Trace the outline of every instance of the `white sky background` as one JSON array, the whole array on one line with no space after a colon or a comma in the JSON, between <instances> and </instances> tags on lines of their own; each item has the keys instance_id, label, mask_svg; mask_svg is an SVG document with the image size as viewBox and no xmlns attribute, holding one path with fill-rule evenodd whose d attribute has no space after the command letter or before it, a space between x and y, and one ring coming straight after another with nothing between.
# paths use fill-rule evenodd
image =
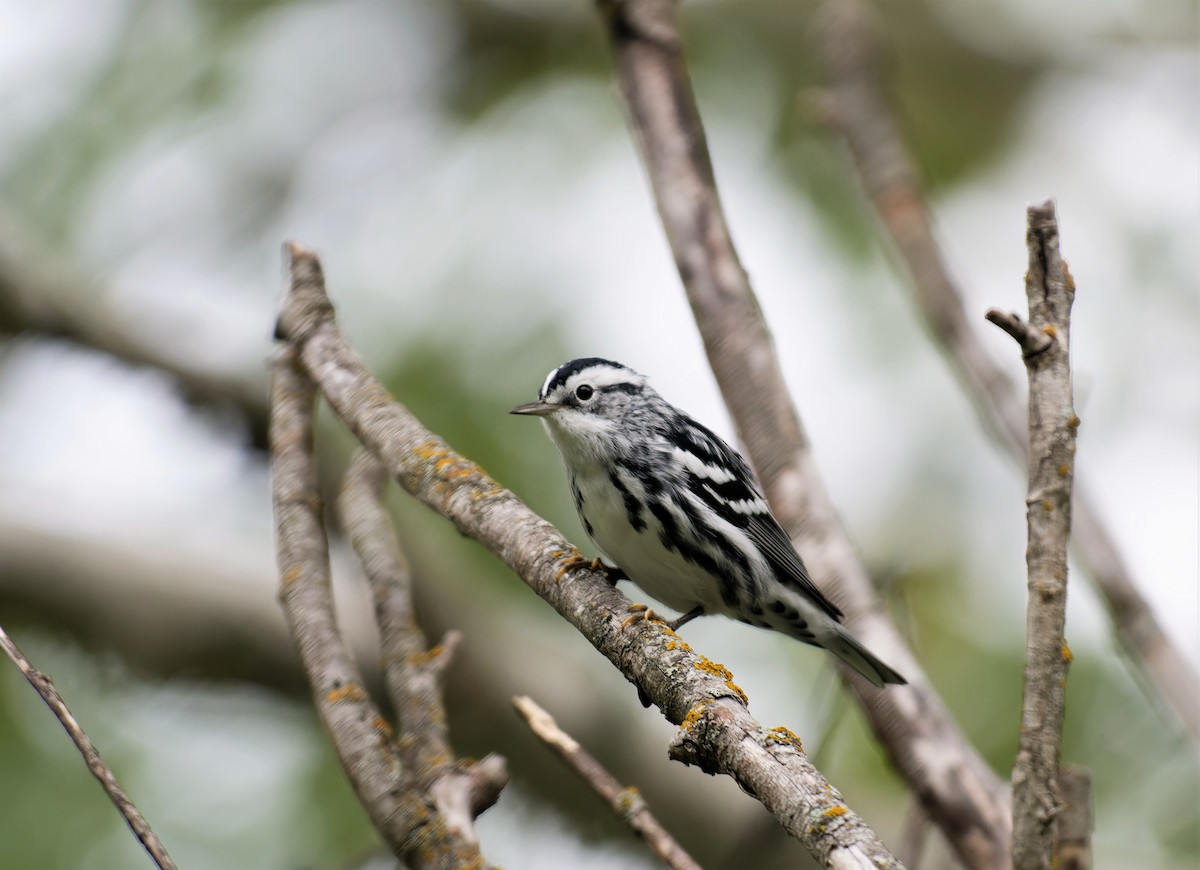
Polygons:
<instances>
[{"instance_id":1,"label":"white sky background","mask_svg":"<svg viewBox=\"0 0 1200 870\"><path fill-rule=\"evenodd\" d=\"M369 358L379 364L431 329L459 339L480 380L520 402L531 398L553 358L531 376L504 370L505 329L551 313L574 355L609 355L648 374L662 393L726 435L730 431L630 142L618 124L613 89L592 83L559 82L518 98L465 129L439 116L432 95L450 36L435 7L411 3L403 26L377 2L290 5L268 14L240 51L247 87L237 103L190 130L165 131L120 162L80 221L81 269L108 275L114 305L182 353L232 366L260 366L281 282L278 242L292 237L321 251L341 319ZM1194 660L1200 658L1197 582L1197 447L1200 440L1200 99L1196 52L1112 48L1105 40L1128 21L1129 4L1081 4L1090 28L1071 45L1074 62L1035 92L1004 161L934 201L939 235L987 341L1020 381L1025 376L1012 341L981 321L991 304L1023 311L1024 205L1052 194L1059 200L1063 250L1079 287L1073 318L1080 475L1094 493L1141 586L1170 632ZM967 571L985 585L1023 576L1023 474L996 457L941 359L925 340L898 279L883 259L851 270L771 161L765 135L772 106L750 60L745 100L732 116L699 95L735 240L761 299L826 481L866 554L883 565L919 564L941 550L967 552ZM166 381L81 354L26 348L0 368L0 510L155 547L202 517L210 540L192 542L198 552L246 563L270 581L273 557L264 475L216 425L198 422L177 403ZM2 0L0 15L0 162L86 79L125 3ZM304 155L284 221L260 233L269 243L230 250L224 220L231 169L290 155L299 147ZM336 77L295 60L315 38L353 46L362 70ZM1087 643L1106 637L1102 611L1076 573L1068 629ZM1038 34L1037 24L996 5L984 4L1012 43ZM983 591L1019 630L1023 580L1014 589ZM928 470L933 480L924 494L906 490L913 466ZM467 285L492 288L489 297L470 296ZM363 80L376 80L378 93L362 93Z\"/></svg>"}]
</instances>

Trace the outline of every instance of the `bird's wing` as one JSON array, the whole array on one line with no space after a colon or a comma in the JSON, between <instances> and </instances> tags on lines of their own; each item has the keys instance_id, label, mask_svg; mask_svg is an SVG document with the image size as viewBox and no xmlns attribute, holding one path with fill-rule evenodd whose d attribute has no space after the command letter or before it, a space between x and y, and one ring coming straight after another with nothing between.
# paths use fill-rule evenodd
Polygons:
<instances>
[{"instance_id":1,"label":"bird's wing","mask_svg":"<svg viewBox=\"0 0 1200 870\"><path fill-rule=\"evenodd\" d=\"M753 472L740 454L700 423L685 417L666 434L688 479L689 488L726 521L743 530L768 561L781 583L794 587L835 620L842 620L843 614L816 586L786 533L771 513Z\"/></svg>"}]
</instances>

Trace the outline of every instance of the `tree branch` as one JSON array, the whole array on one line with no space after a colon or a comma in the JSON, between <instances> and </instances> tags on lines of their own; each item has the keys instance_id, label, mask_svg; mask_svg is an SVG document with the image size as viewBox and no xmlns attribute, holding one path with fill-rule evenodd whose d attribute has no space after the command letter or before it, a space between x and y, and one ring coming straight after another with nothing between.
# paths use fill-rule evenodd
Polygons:
<instances>
[{"instance_id":1,"label":"tree branch","mask_svg":"<svg viewBox=\"0 0 1200 870\"><path fill-rule=\"evenodd\" d=\"M907 271L915 303L933 338L944 350L989 436L1018 462L1026 460L1026 423L1015 382L986 349L979 333L968 318L960 287L950 274L932 229L930 217L902 136L880 83L878 43L868 11L859 0L831 0L824 8L819 42L830 82L830 92L820 102L820 115L844 136L866 195ZM1148 602L1142 597L1098 509L1084 487L1075 482L1073 549L1083 570L1100 592L1119 642L1156 697L1162 700L1195 740L1200 740L1200 674L1167 636Z\"/></svg>"},{"instance_id":2,"label":"tree branch","mask_svg":"<svg viewBox=\"0 0 1200 870\"><path fill-rule=\"evenodd\" d=\"M1060 770L1059 783L1063 809L1059 819L1057 853L1059 870L1091 870L1092 864L1091 841L1094 824L1094 812L1092 804L1092 781L1090 773L1085 768L1067 765Z\"/></svg>"},{"instance_id":3,"label":"tree branch","mask_svg":"<svg viewBox=\"0 0 1200 870\"><path fill-rule=\"evenodd\" d=\"M273 362L270 434L272 477L281 601L320 715L351 785L374 825L397 858L415 870L445 870L483 863L469 823L463 831L459 813L443 814L442 807L453 805L457 796L468 795L468 804L481 803L485 790L481 781L495 778L495 768L445 770L446 775L423 781L401 767L401 754L392 742L392 729L370 699L361 676L337 629L330 592L329 559L313 451L314 386L297 364L297 349L288 345L279 350Z\"/></svg>"},{"instance_id":4,"label":"tree branch","mask_svg":"<svg viewBox=\"0 0 1200 870\"><path fill-rule=\"evenodd\" d=\"M163 845L128 795L119 784L111 770L104 762L99 752L71 712L48 676L39 672L0 626L0 645L58 719L81 754L89 770L98 781L150 857L161 870L175 870L176 866Z\"/></svg>"},{"instance_id":5,"label":"tree branch","mask_svg":"<svg viewBox=\"0 0 1200 870\"><path fill-rule=\"evenodd\" d=\"M804 431L785 386L771 336L727 230L670 0L601 0L621 88L658 209L719 387L777 518L789 530L817 582L844 611L857 636L908 679L910 686L877 691L839 667L846 685L858 700L892 761L964 862L973 867L1003 867L1008 863L1009 813L1003 785L966 740L890 620L817 473Z\"/></svg>"},{"instance_id":6,"label":"tree branch","mask_svg":"<svg viewBox=\"0 0 1200 870\"><path fill-rule=\"evenodd\" d=\"M551 715L526 695L513 698L514 706L536 736L551 749L608 804L613 811L635 832L664 863L675 870L701 870L699 866L657 820L636 787L625 788L585 749L567 733L559 727Z\"/></svg>"},{"instance_id":7,"label":"tree branch","mask_svg":"<svg viewBox=\"0 0 1200 870\"><path fill-rule=\"evenodd\" d=\"M474 819L495 803L508 779L505 761L494 754L474 763L456 762L449 739L442 692L443 676L462 637L458 631L449 631L438 646L429 648L413 612L409 569L400 550L390 519L381 502L387 472L374 456L364 449L357 454L346 475L339 503L344 523L371 587L380 634L384 676L398 720L399 748L407 782L414 788L448 777L454 788L444 785L433 790L438 811L453 832L473 845L479 841L474 829Z\"/></svg>"},{"instance_id":8,"label":"tree branch","mask_svg":"<svg viewBox=\"0 0 1200 870\"><path fill-rule=\"evenodd\" d=\"M1013 863L1020 870L1050 870L1054 859L1058 815L1062 807L1059 791L1059 765L1069 652L1064 637L1072 487L1078 417L1074 414L1069 354L1070 311L1076 289L1060 253L1058 227L1053 200L1028 209L1029 266L1025 277L1030 319L1026 325L1018 317L989 319L1001 321L1023 350L1029 381L1029 450L1027 512L1028 536L1028 597L1025 684L1019 747L1013 771Z\"/></svg>"},{"instance_id":9,"label":"tree branch","mask_svg":"<svg viewBox=\"0 0 1200 870\"><path fill-rule=\"evenodd\" d=\"M578 567L578 553L561 534L488 476L478 465L456 453L389 396L347 343L336 324L316 255L290 244L291 288L283 306L277 331L294 345L304 366L340 418L404 488L496 555L581 633L680 728L671 754L708 772L728 774L753 795L825 866L886 868L899 866L867 825L849 809L785 729L767 730L748 714L745 695L725 668L693 652L676 634L654 623L622 628L629 601L598 572Z\"/></svg>"}]
</instances>

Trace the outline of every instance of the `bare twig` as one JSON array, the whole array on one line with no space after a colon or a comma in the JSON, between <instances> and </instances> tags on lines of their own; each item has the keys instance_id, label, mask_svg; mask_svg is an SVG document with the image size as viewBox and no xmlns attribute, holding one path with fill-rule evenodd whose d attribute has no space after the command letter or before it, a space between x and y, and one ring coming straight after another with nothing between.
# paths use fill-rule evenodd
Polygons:
<instances>
[{"instance_id":1,"label":"bare twig","mask_svg":"<svg viewBox=\"0 0 1200 870\"><path fill-rule=\"evenodd\" d=\"M111 770L104 762L99 752L71 712L48 676L39 672L4 630L0 626L0 645L59 720L84 759L89 771L94 775L153 861L160 870L173 870L176 866L163 845L128 795L119 784Z\"/></svg>"},{"instance_id":2,"label":"bare twig","mask_svg":"<svg viewBox=\"0 0 1200 870\"><path fill-rule=\"evenodd\" d=\"M445 787L468 798L469 805L486 790L475 779L488 779L493 772L482 768L420 782L404 777L400 753L391 741L392 730L369 697L358 670L337 629L329 586L329 558L314 460L312 422L315 393L312 383L296 363L297 349L288 345L279 350L274 361L271 415L272 479L282 603L321 717L347 776L375 827L396 856L411 867L441 870L483 864L476 842L439 811L446 802L438 792Z\"/></svg>"},{"instance_id":3,"label":"bare twig","mask_svg":"<svg viewBox=\"0 0 1200 870\"><path fill-rule=\"evenodd\" d=\"M1068 765L1060 771L1059 784L1063 808L1058 823L1057 867L1061 870L1091 870L1092 864L1091 840L1094 824L1094 812L1092 804L1092 781L1090 773L1084 768Z\"/></svg>"},{"instance_id":4,"label":"bare twig","mask_svg":"<svg viewBox=\"0 0 1200 870\"><path fill-rule=\"evenodd\" d=\"M513 697L514 706L537 737L557 753L569 767L609 804L611 808L651 849L664 863L675 870L700 870L700 865L696 863L655 818L639 791L634 787L625 788L585 749L567 733L560 728L550 714L527 696Z\"/></svg>"},{"instance_id":5,"label":"bare twig","mask_svg":"<svg viewBox=\"0 0 1200 870\"><path fill-rule=\"evenodd\" d=\"M801 842L824 866L886 868L899 866L871 830L842 800L786 729L766 729L748 714L745 695L725 668L697 654L675 634L654 623L623 628L629 601L598 572L578 567L578 553L558 532L469 460L453 451L390 397L349 346L335 322L317 257L296 245L290 245L292 285L281 312L279 330L298 350L304 366L338 415L405 489L493 552L596 647L680 729L670 749L672 757L714 773L728 774L772 812L789 834Z\"/></svg>"},{"instance_id":6,"label":"bare twig","mask_svg":"<svg viewBox=\"0 0 1200 870\"><path fill-rule=\"evenodd\" d=\"M1070 311L1076 289L1060 253L1057 221L1053 200L1027 209L1029 262L1025 280L1030 322L988 314L1017 340L1023 351L1029 379L1029 450L1027 512L1028 609L1024 696L1019 747L1013 771L1013 864L1020 870L1048 870L1052 865L1061 800L1059 796L1059 764L1069 653L1064 637L1067 583L1067 551L1071 520L1071 502L1078 417L1074 414L1069 354Z\"/></svg>"},{"instance_id":7,"label":"bare twig","mask_svg":"<svg viewBox=\"0 0 1200 870\"><path fill-rule=\"evenodd\" d=\"M470 843L477 843L473 819L495 803L508 778L504 759L491 754L477 762L456 762L449 739L442 693L442 677L462 637L456 630L447 633L440 644L430 650L413 612L409 571L380 498L388 476L374 455L363 449L354 459L344 481L339 505L344 523L371 586L381 638L383 670L397 719L405 781L414 789L446 779L432 792L439 813L451 830Z\"/></svg>"},{"instance_id":8,"label":"bare twig","mask_svg":"<svg viewBox=\"0 0 1200 870\"><path fill-rule=\"evenodd\" d=\"M963 861L973 867L1002 867L1007 863L1009 814L1003 785L968 742L932 688L914 656L889 619L817 473L806 437L786 389L772 340L727 230L670 0L609 0L600 3L610 34L619 81L664 226L716 379L776 516L792 534L815 579L844 611L856 635L907 678L910 686L878 691L841 669L842 676L862 706L887 753Z\"/></svg>"},{"instance_id":9,"label":"bare twig","mask_svg":"<svg viewBox=\"0 0 1200 870\"><path fill-rule=\"evenodd\" d=\"M1015 381L986 348L980 334L967 315L961 290L951 275L932 229L930 217L900 130L880 83L877 41L868 12L860 0L830 0L823 14L819 42L830 81L830 91L820 103L820 114L845 137L865 191L909 276L914 300L933 338L942 346L986 430L1000 447L1018 461L1026 460L1026 419ZM1168 638L1151 607L1138 590L1111 533L1086 489L1075 481L1073 549L1083 571L1100 592L1119 641L1136 668L1145 676L1152 697L1162 699L1195 740L1200 740L1200 677L1191 663Z\"/></svg>"}]
</instances>

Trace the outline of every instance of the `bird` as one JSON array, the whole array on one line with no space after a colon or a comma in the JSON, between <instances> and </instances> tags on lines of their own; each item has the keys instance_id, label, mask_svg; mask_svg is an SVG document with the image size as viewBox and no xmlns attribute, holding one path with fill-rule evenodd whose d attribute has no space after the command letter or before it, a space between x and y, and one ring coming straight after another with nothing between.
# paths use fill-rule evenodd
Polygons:
<instances>
[{"instance_id":1,"label":"bird","mask_svg":"<svg viewBox=\"0 0 1200 870\"><path fill-rule=\"evenodd\" d=\"M622 364L596 356L567 361L548 374L535 401L514 407L510 414L540 417L565 466L573 502L587 534L614 567L604 566L612 582L628 578L649 595L683 614L666 625L675 630L701 615L722 615L823 648L877 687L907 681L854 638L842 623L845 615L818 589L787 534L772 514L752 469L739 453L709 429L662 398L643 375ZM633 605L647 618L656 618L644 605Z\"/></svg>"}]
</instances>

